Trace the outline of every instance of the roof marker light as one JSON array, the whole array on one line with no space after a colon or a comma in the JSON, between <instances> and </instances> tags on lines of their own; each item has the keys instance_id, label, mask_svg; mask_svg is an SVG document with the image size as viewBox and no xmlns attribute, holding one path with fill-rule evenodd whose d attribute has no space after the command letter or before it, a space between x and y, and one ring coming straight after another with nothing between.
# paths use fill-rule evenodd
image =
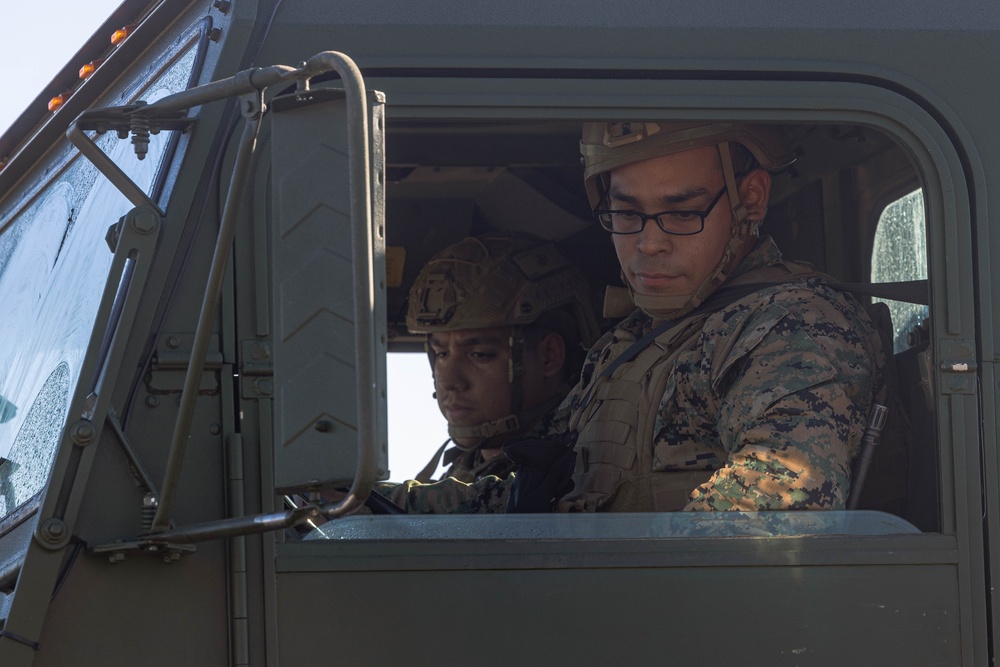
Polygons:
<instances>
[{"instance_id":1,"label":"roof marker light","mask_svg":"<svg viewBox=\"0 0 1000 667\"><path fill-rule=\"evenodd\" d=\"M84 80L90 77L102 63L106 60L102 58L87 63L80 68L79 73L79 78Z\"/></svg>"},{"instance_id":2,"label":"roof marker light","mask_svg":"<svg viewBox=\"0 0 1000 667\"><path fill-rule=\"evenodd\" d=\"M129 24L115 31L111 37L111 44L117 46L121 44L134 30L138 24Z\"/></svg>"},{"instance_id":3,"label":"roof marker light","mask_svg":"<svg viewBox=\"0 0 1000 667\"><path fill-rule=\"evenodd\" d=\"M48 109L50 112L54 112L61 108L73 93L70 90L50 99L48 103Z\"/></svg>"}]
</instances>

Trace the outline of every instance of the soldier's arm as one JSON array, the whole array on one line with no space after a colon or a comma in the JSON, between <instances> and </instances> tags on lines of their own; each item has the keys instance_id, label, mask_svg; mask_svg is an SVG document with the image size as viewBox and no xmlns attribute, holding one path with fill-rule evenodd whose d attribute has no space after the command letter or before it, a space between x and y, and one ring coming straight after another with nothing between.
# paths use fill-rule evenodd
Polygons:
<instances>
[{"instance_id":1,"label":"soldier's arm","mask_svg":"<svg viewBox=\"0 0 1000 667\"><path fill-rule=\"evenodd\" d=\"M859 446L867 416L880 385L880 364L866 318L856 319L856 314L833 306L805 315L776 304L750 322L744 331L753 331L744 345L742 340L726 367L726 377L717 377L720 394L718 433L730 457L708 482L695 490L686 510L844 509L850 486L850 463Z\"/></svg>"},{"instance_id":2,"label":"soldier's arm","mask_svg":"<svg viewBox=\"0 0 1000 667\"><path fill-rule=\"evenodd\" d=\"M505 508L513 475L504 479L494 476L487 476L475 482L469 483L459 481L453 478L446 478L437 482L424 484L411 480L398 484L381 484L376 489L408 513L424 514L489 513L502 513Z\"/></svg>"}]
</instances>

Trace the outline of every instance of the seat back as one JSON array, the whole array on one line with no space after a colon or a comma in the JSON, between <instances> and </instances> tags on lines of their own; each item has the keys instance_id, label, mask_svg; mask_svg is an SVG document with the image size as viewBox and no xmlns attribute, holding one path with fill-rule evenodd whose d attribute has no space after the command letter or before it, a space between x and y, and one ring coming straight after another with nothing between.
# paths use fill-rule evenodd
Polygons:
<instances>
[{"instance_id":1,"label":"seat back","mask_svg":"<svg viewBox=\"0 0 1000 667\"><path fill-rule=\"evenodd\" d=\"M901 399L896 359L892 353L893 325L888 307L883 302L875 302L866 307L880 337L885 355L886 406L890 410L879 441L873 452L863 487L859 489L852 489L852 496L859 493L857 508L883 511L900 516L906 517L910 462L909 441L911 426L908 409ZM855 469L854 480L860 477Z\"/></svg>"}]
</instances>

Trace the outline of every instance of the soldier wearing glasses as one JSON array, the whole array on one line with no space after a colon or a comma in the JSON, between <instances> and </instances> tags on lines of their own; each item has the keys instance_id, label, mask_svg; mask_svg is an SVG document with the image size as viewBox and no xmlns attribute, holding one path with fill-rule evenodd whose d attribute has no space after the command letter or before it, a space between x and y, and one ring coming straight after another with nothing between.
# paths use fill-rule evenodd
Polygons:
<instances>
[{"instance_id":1,"label":"soldier wearing glasses","mask_svg":"<svg viewBox=\"0 0 1000 667\"><path fill-rule=\"evenodd\" d=\"M878 335L860 304L824 283L832 280L804 264L783 260L773 240L757 236L768 205L772 173L789 165L795 158L775 128L754 125L637 122L585 124L581 143L587 193L599 223L611 234L627 287L619 295L624 319L595 344L567 401L571 411L569 439L575 446L547 470L570 469L573 485L555 483L542 466L533 479L519 472L523 484L491 478L441 494L411 485L404 506L409 511L614 511L843 509L850 489L851 460L858 452L867 417L884 392L884 355Z\"/></svg>"}]
</instances>

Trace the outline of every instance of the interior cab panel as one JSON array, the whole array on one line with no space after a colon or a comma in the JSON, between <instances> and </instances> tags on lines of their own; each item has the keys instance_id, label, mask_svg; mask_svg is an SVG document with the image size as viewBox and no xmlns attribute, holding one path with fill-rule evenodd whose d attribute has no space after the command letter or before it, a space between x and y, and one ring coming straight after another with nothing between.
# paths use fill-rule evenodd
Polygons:
<instances>
[{"instance_id":1,"label":"interior cab panel","mask_svg":"<svg viewBox=\"0 0 1000 667\"><path fill-rule=\"evenodd\" d=\"M422 338L408 334L404 323L408 288L425 262L441 249L466 236L494 230L527 232L556 240L562 250L585 269L598 313L605 285L622 285L610 238L593 220L582 185L583 171L579 156L579 123L562 121L391 121L387 122L386 209L389 272L387 309L391 351L422 350ZM842 283L896 282L926 279L926 250L911 243L904 262L899 250L875 252L880 222L883 238L898 239L901 229L884 221L886 209L903 196L921 200L919 174L903 147L879 130L862 126L788 124L785 130L799 157L791 167L774 176L770 206L760 234L772 236L786 257L809 262ZM927 307L890 301L897 314L888 337L896 341L897 362L892 365L893 404L883 446L877 450L862 507L893 512L926 530L938 530L936 488L937 467L933 441L934 424L926 390L926 353ZM859 292L855 298L870 304L873 298ZM910 415L919 415L915 428Z\"/></svg>"}]
</instances>

